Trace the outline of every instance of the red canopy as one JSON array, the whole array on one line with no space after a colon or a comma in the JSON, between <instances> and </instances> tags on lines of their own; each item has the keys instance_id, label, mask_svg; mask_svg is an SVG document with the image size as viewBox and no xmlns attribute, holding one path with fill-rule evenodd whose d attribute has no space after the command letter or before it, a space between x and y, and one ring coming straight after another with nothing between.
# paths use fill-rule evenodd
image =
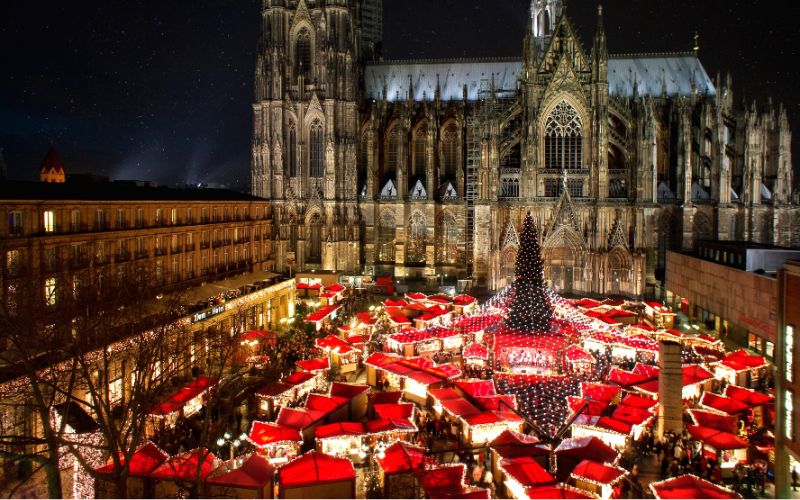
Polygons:
<instances>
[{"instance_id":1,"label":"red canopy","mask_svg":"<svg viewBox=\"0 0 800 500\"><path fill-rule=\"evenodd\" d=\"M391 474L411 472L421 472L427 465L431 465L435 462L432 457L428 457L424 448L417 447L401 441L397 441L384 451L383 457L377 457L376 460L385 474Z\"/></svg>"},{"instance_id":2,"label":"red canopy","mask_svg":"<svg viewBox=\"0 0 800 500\"><path fill-rule=\"evenodd\" d=\"M528 487L540 484L554 482L555 478L544 469L540 464L530 457L517 457L519 458L503 459L500 463L500 467L506 471L506 473L512 477L524 487Z\"/></svg>"},{"instance_id":3,"label":"red canopy","mask_svg":"<svg viewBox=\"0 0 800 500\"><path fill-rule=\"evenodd\" d=\"M348 399L352 399L369 390L369 386L350 384L335 382L331 385L330 395L336 397L343 397Z\"/></svg>"},{"instance_id":4,"label":"red canopy","mask_svg":"<svg viewBox=\"0 0 800 500\"><path fill-rule=\"evenodd\" d=\"M464 348L463 355L463 359L477 359L488 360L488 349L485 345L478 343L473 342L468 345Z\"/></svg>"},{"instance_id":5,"label":"red canopy","mask_svg":"<svg viewBox=\"0 0 800 500\"><path fill-rule=\"evenodd\" d=\"M207 483L224 487L250 489L259 489L263 488L271 483L274 475L275 469L267 460L256 453L252 453L242 466L234 470L216 475L207 479Z\"/></svg>"},{"instance_id":6,"label":"red canopy","mask_svg":"<svg viewBox=\"0 0 800 500\"><path fill-rule=\"evenodd\" d=\"M154 470L149 473L148 476L155 479L188 481L201 480L205 480L217 466L218 461L217 457L207 450L203 449L197 449L180 455L175 456L163 463Z\"/></svg>"},{"instance_id":7,"label":"red canopy","mask_svg":"<svg viewBox=\"0 0 800 500\"><path fill-rule=\"evenodd\" d=\"M541 444L538 439L508 430L504 430L501 434L490 443L490 448L503 458L510 458L526 456L532 457L549 455L550 451L547 445Z\"/></svg>"},{"instance_id":8,"label":"red canopy","mask_svg":"<svg viewBox=\"0 0 800 500\"><path fill-rule=\"evenodd\" d=\"M693 498L712 499L733 499L742 498L740 495L731 490L714 484L691 474L685 475L659 482L651 483L650 487L656 499L689 499Z\"/></svg>"},{"instance_id":9,"label":"red canopy","mask_svg":"<svg viewBox=\"0 0 800 500\"><path fill-rule=\"evenodd\" d=\"M291 488L347 480L355 480L355 471L352 463L349 459L334 457L313 450L284 465L278 471L278 482L284 488Z\"/></svg>"},{"instance_id":10,"label":"red canopy","mask_svg":"<svg viewBox=\"0 0 800 500\"><path fill-rule=\"evenodd\" d=\"M150 410L150 415L167 415L179 411L188 402L208 390L219 382L219 378L209 377L200 377L185 385L185 386L170 396L166 401L159 404Z\"/></svg>"},{"instance_id":11,"label":"red canopy","mask_svg":"<svg viewBox=\"0 0 800 500\"><path fill-rule=\"evenodd\" d=\"M324 417L325 413L321 411L316 411L305 409L297 409L283 407L280 411L277 418L277 424L282 427L288 427L297 430L302 430L309 427Z\"/></svg>"},{"instance_id":12,"label":"red canopy","mask_svg":"<svg viewBox=\"0 0 800 500\"><path fill-rule=\"evenodd\" d=\"M566 439L561 442L555 451L556 455L560 457L568 457L580 461L590 459L605 463L611 463L615 462L618 456L618 452L596 437L589 437Z\"/></svg>"},{"instance_id":13,"label":"red canopy","mask_svg":"<svg viewBox=\"0 0 800 500\"><path fill-rule=\"evenodd\" d=\"M327 305L312 313L305 317L305 321L315 323L323 320L336 311L340 308L340 305Z\"/></svg>"},{"instance_id":14,"label":"red canopy","mask_svg":"<svg viewBox=\"0 0 800 500\"><path fill-rule=\"evenodd\" d=\"M277 340L277 334L273 332L269 332L261 330L257 330L253 329L239 337L241 341L263 341L273 346Z\"/></svg>"},{"instance_id":15,"label":"red canopy","mask_svg":"<svg viewBox=\"0 0 800 500\"><path fill-rule=\"evenodd\" d=\"M751 355L742 349L729 354L722 360L722 364L736 371L742 371L754 369L766 366L765 360L762 356L752 355Z\"/></svg>"},{"instance_id":16,"label":"red canopy","mask_svg":"<svg viewBox=\"0 0 800 500\"><path fill-rule=\"evenodd\" d=\"M284 442L302 442L303 440L301 433L297 428L287 427L271 423L258 421L254 421L251 428L248 438L254 445L261 447Z\"/></svg>"},{"instance_id":17,"label":"red canopy","mask_svg":"<svg viewBox=\"0 0 800 500\"><path fill-rule=\"evenodd\" d=\"M749 443L730 432L726 432L711 428L693 425L685 426L693 438L703 442L711 446L717 450L726 450L747 448Z\"/></svg>"},{"instance_id":18,"label":"red canopy","mask_svg":"<svg viewBox=\"0 0 800 500\"><path fill-rule=\"evenodd\" d=\"M570 345L565 352L566 357L569 361L576 362L581 362L596 363L595 357L588 352L584 349L576 345Z\"/></svg>"},{"instance_id":19,"label":"red canopy","mask_svg":"<svg viewBox=\"0 0 800 500\"><path fill-rule=\"evenodd\" d=\"M330 424L318 426L315 431L315 435L317 439L336 438L334 437L361 435L365 433L365 426L359 422L338 422Z\"/></svg>"},{"instance_id":20,"label":"red canopy","mask_svg":"<svg viewBox=\"0 0 800 500\"><path fill-rule=\"evenodd\" d=\"M327 369L329 368L329 361L328 357L321 357L312 359L297 361L296 365L301 369L308 372L312 372Z\"/></svg>"},{"instance_id":21,"label":"red canopy","mask_svg":"<svg viewBox=\"0 0 800 500\"><path fill-rule=\"evenodd\" d=\"M773 396L748 389L732 385L728 385L725 390L725 396L740 401L752 408L752 407L774 403L775 398Z\"/></svg>"},{"instance_id":22,"label":"red canopy","mask_svg":"<svg viewBox=\"0 0 800 500\"><path fill-rule=\"evenodd\" d=\"M315 377L314 374L307 371L299 371L293 373L281 380L286 383L296 385L303 383Z\"/></svg>"},{"instance_id":23,"label":"red canopy","mask_svg":"<svg viewBox=\"0 0 800 500\"><path fill-rule=\"evenodd\" d=\"M721 415L718 413L708 411L691 409L689 412L695 424L700 426L707 427L721 431L732 433L736 431L738 423L738 417L726 415Z\"/></svg>"},{"instance_id":24,"label":"red canopy","mask_svg":"<svg viewBox=\"0 0 800 500\"><path fill-rule=\"evenodd\" d=\"M583 395L596 401L611 402L621 390L621 387L598 383L590 383L584 382L581 384Z\"/></svg>"},{"instance_id":25,"label":"red canopy","mask_svg":"<svg viewBox=\"0 0 800 500\"><path fill-rule=\"evenodd\" d=\"M629 423L609 417L601 416L597 421L595 425L600 428L616 432L622 434L630 434L632 425Z\"/></svg>"},{"instance_id":26,"label":"red canopy","mask_svg":"<svg viewBox=\"0 0 800 500\"><path fill-rule=\"evenodd\" d=\"M534 486L525 490L526 495L532 499L589 499L600 498L580 489L561 483L560 484L549 486Z\"/></svg>"},{"instance_id":27,"label":"red canopy","mask_svg":"<svg viewBox=\"0 0 800 500\"><path fill-rule=\"evenodd\" d=\"M708 392L704 392L699 405L731 415L736 415L747 411L749 408L747 404L736 399L722 396Z\"/></svg>"},{"instance_id":28,"label":"red canopy","mask_svg":"<svg viewBox=\"0 0 800 500\"><path fill-rule=\"evenodd\" d=\"M129 475L133 477L140 476L145 476L151 472L166 461L169 457L166 453L161 450L151 442L149 441L137 450L131 457L129 468ZM100 467L95 471L101 474L112 474L114 469L114 464L111 459L107 464ZM120 462L123 467L125 463L124 458L120 456Z\"/></svg>"},{"instance_id":29,"label":"red canopy","mask_svg":"<svg viewBox=\"0 0 800 500\"><path fill-rule=\"evenodd\" d=\"M414 403L397 403L393 404L378 404L374 405L375 412L379 417L387 419L410 419L412 418L415 407Z\"/></svg>"},{"instance_id":30,"label":"red canopy","mask_svg":"<svg viewBox=\"0 0 800 500\"><path fill-rule=\"evenodd\" d=\"M380 404L391 404L398 403L402 397L402 391L392 391L390 392L380 392L369 394L368 397L369 403L374 406Z\"/></svg>"},{"instance_id":31,"label":"red canopy","mask_svg":"<svg viewBox=\"0 0 800 500\"><path fill-rule=\"evenodd\" d=\"M323 412L326 415L334 411L347 403L348 399L335 396L325 396L317 394L310 394L307 399L306 404L306 410Z\"/></svg>"},{"instance_id":32,"label":"red canopy","mask_svg":"<svg viewBox=\"0 0 800 500\"><path fill-rule=\"evenodd\" d=\"M428 471L422 478L422 486L428 498L489 498L489 493L488 489L467 487L463 482L465 467L464 463L455 465L449 466L443 465Z\"/></svg>"},{"instance_id":33,"label":"red canopy","mask_svg":"<svg viewBox=\"0 0 800 500\"><path fill-rule=\"evenodd\" d=\"M623 478L628 473L624 469L599 463L591 460L584 460L577 465L570 475L576 479L608 485L613 485Z\"/></svg>"}]
</instances>

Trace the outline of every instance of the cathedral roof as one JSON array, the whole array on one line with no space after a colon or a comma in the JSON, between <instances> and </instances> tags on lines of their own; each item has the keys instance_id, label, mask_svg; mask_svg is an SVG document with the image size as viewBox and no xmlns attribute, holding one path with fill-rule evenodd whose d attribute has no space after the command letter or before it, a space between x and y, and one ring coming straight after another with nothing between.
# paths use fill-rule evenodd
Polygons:
<instances>
[{"instance_id":1,"label":"cathedral roof","mask_svg":"<svg viewBox=\"0 0 800 500\"><path fill-rule=\"evenodd\" d=\"M64 167L54 147L51 145L48 150L41 167L41 172L44 173L54 172L59 173L64 173Z\"/></svg>"},{"instance_id":2,"label":"cathedral roof","mask_svg":"<svg viewBox=\"0 0 800 500\"><path fill-rule=\"evenodd\" d=\"M385 83L388 102L408 99L409 81L413 86L413 101L432 101L435 95L438 78L441 100L462 100L465 84L467 88L467 99L471 101L478 100L480 90L488 90L494 76L494 89L503 90L516 90L518 78L523 70L521 60L497 58L493 59L474 59L393 61L367 66L365 73L366 94L369 99L382 100ZM661 96L663 86L668 96L682 95L687 96L691 94L693 80L698 92L715 95L716 89L698 58L691 54L637 55L611 56L608 62L609 93L613 96L631 97L635 80L639 95Z\"/></svg>"},{"instance_id":3,"label":"cathedral roof","mask_svg":"<svg viewBox=\"0 0 800 500\"><path fill-rule=\"evenodd\" d=\"M662 85L666 85L666 95L671 96L691 96L693 82L698 92L710 95L716 95L716 90L713 83L698 58L691 54L666 54L664 55L636 55L610 56L608 62L608 72L609 94L617 96L630 98L633 94L633 85L636 81L638 95L660 96L662 92Z\"/></svg>"}]
</instances>

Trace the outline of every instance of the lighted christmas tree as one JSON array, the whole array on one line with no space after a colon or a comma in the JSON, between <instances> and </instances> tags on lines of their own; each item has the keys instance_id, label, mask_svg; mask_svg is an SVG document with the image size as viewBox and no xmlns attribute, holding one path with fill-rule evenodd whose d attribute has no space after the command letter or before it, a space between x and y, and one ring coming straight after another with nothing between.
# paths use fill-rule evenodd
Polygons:
<instances>
[{"instance_id":1,"label":"lighted christmas tree","mask_svg":"<svg viewBox=\"0 0 800 500\"><path fill-rule=\"evenodd\" d=\"M541 258L537 232L531 216L529 212L524 220L523 229L520 235L520 249L517 257L516 268L516 275L506 325L513 330L530 333L545 332L550 329L549 323L553 314L547 299L546 288L544 283L543 262Z\"/></svg>"}]
</instances>

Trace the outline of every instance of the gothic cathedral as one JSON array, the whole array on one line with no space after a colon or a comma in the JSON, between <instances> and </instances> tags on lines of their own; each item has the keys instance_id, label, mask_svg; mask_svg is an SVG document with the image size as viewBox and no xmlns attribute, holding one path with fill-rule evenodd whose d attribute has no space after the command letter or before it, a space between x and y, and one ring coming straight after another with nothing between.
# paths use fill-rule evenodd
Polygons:
<instances>
[{"instance_id":1,"label":"gothic cathedral","mask_svg":"<svg viewBox=\"0 0 800 500\"><path fill-rule=\"evenodd\" d=\"M530 210L539 228L547 281L558 292L643 296L660 284L667 249L691 249L695 240L708 239L747 241L786 246L800 244L800 207L792 189L791 134L784 109L735 101L730 77L711 79L699 61L697 43L691 52L616 55L607 53L602 8L598 8L596 30L589 53L580 43L561 0L533 0L521 58L384 61L379 58L381 0L262 0L262 35L257 56L252 169L252 194L273 200L277 270L323 269L429 279L444 274L471 279L476 286L498 289L513 280L520 224Z\"/></svg>"}]
</instances>

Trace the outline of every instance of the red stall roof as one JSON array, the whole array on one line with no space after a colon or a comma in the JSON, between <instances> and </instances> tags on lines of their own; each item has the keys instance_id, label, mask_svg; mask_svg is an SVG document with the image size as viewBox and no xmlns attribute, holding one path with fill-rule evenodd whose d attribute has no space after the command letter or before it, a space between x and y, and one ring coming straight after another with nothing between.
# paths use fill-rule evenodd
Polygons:
<instances>
[{"instance_id":1,"label":"red stall roof","mask_svg":"<svg viewBox=\"0 0 800 500\"><path fill-rule=\"evenodd\" d=\"M500 466L511 476L524 487L528 487L541 484L554 482L555 478L550 474L537 462L533 458L525 456L526 457L520 457L508 459L504 459L500 462Z\"/></svg>"},{"instance_id":2,"label":"red stall roof","mask_svg":"<svg viewBox=\"0 0 800 500\"><path fill-rule=\"evenodd\" d=\"M602 416L598 418L595 424L596 427L616 432L622 434L629 434L631 431L631 424L610 417Z\"/></svg>"},{"instance_id":3,"label":"red stall roof","mask_svg":"<svg viewBox=\"0 0 800 500\"><path fill-rule=\"evenodd\" d=\"M488 489L470 487L466 486L463 481L466 466L463 464L455 465L443 465L428 471L422 478L422 485L426 495L430 498L489 498L489 493Z\"/></svg>"},{"instance_id":4,"label":"red stall roof","mask_svg":"<svg viewBox=\"0 0 800 500\"><path fill-rule=\"evenodd\" d=\"M330 392L330 396L335 397L340 397L350 399L352 399L364 393L369 390L369 386L334 382L331 387Z\"/></svg>"},{"instance_id":5,"label":"red stall roof","mask_svg":"<svg viewBox=\"0 0 800 500\"><path fill-rule=\"evenodd\" d=\"M329 361L328 357L321 357L312 359L297 361L296 364L298 367L305 371L310 372L327 369L329 368Z\"/></svg>"},{"instance_id":6,"label":"red stall roof","mask_svg":"<svg viewBox=\"0 0 800 500\"><path fill-rule=\"evenodd\" d=\"M469 344L464 348L463 353L463 358L468 359L477 359L488 360L488 349L485 345L478 343L473 342Z\"/></svg>"},{"instance_id":7,"label":"red stall roof","mask_svg":"<svg viewBox=\"0 0 800 500\"><path fill-rule=\"evenodd\" d=\"M393 404L378 404L374 405L375 412L380 418L391 419L411 419L413 415L415 407L414 403L397 403Z\"/></svg>"},{"instance_id":8,"label":"red stall roof","mask_svg":"<svg viewBox=\"0 0 800 500\"><path fill-rule=\"evenodd\" d=\"M326 290L330 292L337 293L344 291L346 288L342 284L336 283L332 285L327 287L326 286Z\"/></svg>"},{"instance_id":9,"label":"red stall roof","mask_svg":"<svg viewBox=\"0 0 800 500\"><path fill-rule=\"evenodd\" d=\"M364 425L368 433L375 434L373 433L392 432L415 432L419 429L410 420L404 419L389 419L379 418L379 419L367 421Z\"/></svg>"},{"instance_id":10,"label":"red stall roof","mask_svg":"<svg viewBox=\"0 0 800 500\"><path fill-rule=\"evenodd\" d=\"M365 432L365 426L359 422L338 422L330 424L318 426L315 431L315 437L318 439L334 438L344 436L363 435Z\"/></svg>"},{"instance_id":11,"label":"red stall roof","mask_svg":"<svg viewBox=\"0 0 800 500\"><path fill-rule=\"evenodd\" d=\"M289 384L296 385L303 383L315 377L315 374L311 373L307 371L299 371L293 373L282 379L282 381Z\"/></svg>"},{"instance_id":12,"label":"red stall roof","mask_svg":"<svg viewBox=\"0 0 800 500\"><path fill-rule=\"evenodd\" d=\"M309 410L322 412L326 414L331 413L345 404L350 400L346 398L335 396L327 396L311 393L308 397L306 403L306 409Z\"/></svg>"},{"instance_id":13,"label":"red stall roof","mask_svg":"<svg viewBox=\"0 0 800 500\"><path fill-rule=\"evenodd\" d=\"M739 400L723 396L708 392L704 392L700 402L701 406L705 407L731 415L735 415L746 412L749 408L747 404Z\"/></svg>"},{"instance_id":14,"label":"red stall roof","mask_svg":"<svg viewBox=\"0 0 800 500\"><path fill-rule=\"evenodd\" d=\"M129 475L134 477L147 475L167 460L170 457L149 440L146 444L141 447L131 456L131 460L129 466ZM114 469L113 461L109 460L107 464L100 467L95 471L101 474L112 474ZM124 457L120 457L121 466L125 465Z\"/></svg>"},{"instance_id":15,"label":"red stall roof","mask_svg":"<svg viewBox=\"0 0 800 500\"><path fill-rule=\"evenodd\" d=\"M601 463L589 460L584 460L575 467L571 474L573 478L606 485L614 485L628 473L623 469L618 467L606 465Z\"/></svg>"},{"instance_id":16,"label":"red stall roof","mask_svg":"<svg viewBox=\"0 0 800 500\"><path fill-rule=\"evenodd\" d=\"M198 478L198 464L199 466L199 480L205 480L217 466L218 460L214 454L204 449L197 449L180 455L175 456L163 463L147 475L153 479L193 481Z\"/></svg>"},{"instance_id":17,"label":"red stall roof","mask_svg":"<svg viewBox=\"0 0 800 500\"><path fill-rule=\"evenodd\" d=\"M357 349L343 339L332 335L325 336L327 337L315 340L316 347L326 350L330 350L341 354L345 354Z\"/></svg>"},{"instance_id":18,"label":"red stall roof","mask_svg":"<svg viewBox=\"0 0 800 500\"><path fill-rule=\"evenodd\" d=\"M717 450L726 450L747 448L749 444L748 442L731 433L711 428L693 425L685 426L693 438L703 442L711 446Z\"/></svg>"},{"instance_id":19,"label":"red stall roof","mask_svg":"<svg viewBox=\"0 0 800 500\"><path fill-rule=\"evenodd\" d=\"M466 294L461 295L457 296L453 299L453 304L459 306L463 306L468 305L474 303L477 299L471 296Z\"/></svg>"},{"instance_id":20,"label":"red stall roof","mask_svg":"<svg viewBox=\"0 0 800 500\"><path fill-rule=\"evenodd\" d=\"M532 499L595 499L599 497L583 490L561 483L551 486L537 486L525 489L525 494Z\"/></svg>"},{"instance_id":21,"label":"red stall roof","mask_svg":"<svg viewBox=\"0 0 800 500\"><path fill-rule=\"evenodd\" d=\"M312 425L323 418L326 414L324 412L305 409L298 409L283 407L279 412L276 423L282 427L287 427L298 430L302 430Z\"/></svg>"},{"instance_id":22,"label":"red stall roof","mask_svg":"<svg viewBox=\"0 0 800 500\"><path fill-rule=\"evenodd\" d=\"M391 404L398 403L402 397L402 391L391 391L389 392L382 392L372 393L368 395L369 404L374 406L380 404Z\"/></svg>"},{"instance_id":23,"label":"red stall roof","mask_svg":"<svg viewBox=\"0 0 800 500\"><path fill-rule=\"evenodd\" d=\"M691 474L684 475L663 481L651 483L650 487L656 499L688 499L692 498L715 499L737 499L742 497L733 491L717 485Z\"/></svg>"},{"instance_id":24,"label":"red stall roof","mask_svg":"<svg viewBox=\"0 0 800 500\"><path fill-rule=\"evenodd\" d=\"M284 488L302 487L316 484L349 480L355 480L355 471L352 463L349 459L334 457L313 450L278 468L278 482Z\"/></svg>"},{"instance_id":25,"label":"red stall roof","mask_svg":"<svg viewBox=\"0 0 800 500\"><path fill-rule=\"evenodd\" d=\"M741 349L727 355L722 361L722 364L735 371L742 371L754 369L766 366L766 362L763 356L751 355L745 350Z\"/></svg>"},{"instance_id":26,"label":"red stall roof","mask_svg":"<svg viewBox=\"0 0 800 500\"><path fill-rule=\"evenodd\" d=\"M230 488L257 489L263 488L271 483L275 472L275 469L267 460L254 452L239 468L213 476L207 479L207 483Z\"/></svg>"},{"instance_id":27,"label":"red stall roof","mask_svg":"<svg viewBox=\"0 0 800 500\"><path fill-rule=\"evenodd\" d=\"M736 416L722 415L718 413L709 411L690 409L688 411L693 420L694 424L704 427L710 428L725 432L735 432L738 426L738 419Z\"/></svg>"},{"instance_id":28,"label":"red stall roof","mask_svg":"<svg viewBox=\"0 0 800 500\"><path fill-rule=\"evenodd\" d=\"M150 410L150 414L155 415L167 415L178 411L188 402L211 388L219 382L219 378L209 377L200 377L184 385L185 386L174 393L165 401L157 405Z\"/></svg>"},{"instance_id":29,"label":"red stall roof","mask_svg":"<svg viewBox=\"0 0 800 500\"><path fill-rule=\"evenodd\" d=\"M581 385L583 396L596 401L611 402L621 390L621 387L599 383L591 383L583 382Z\"/></svg>"},{"instance_id":30,"label":"red stall roof","mask_svg":"<svg viewBox=\"0 0 800 500\"><path fill-rule=\"evenodd\" d=\"M429 465L433 465L435 462L433 458L426 455L426 449L419 447L400 441L396 441L384 451L383 457L377 457L376 460L385 474L393 474L411 472L419 473Z\"/></svg>"},{"instance_id":31,"label":"red stall roof","mask_svg":"<svg viewBox=\"0 0 800 500\"><path fill-rule=\"evenodd\" d=\"M576 345L570 345L565 352L566 358L570 361L575 362L579 362L596 363L595 358L589 352L582 348Z\"/></svg>"},{"instance_id":32,"label":"red stall roof","mask_svg":"<svg viewBox=\"0 0 800 500\"><path fill-rule=\"evenodd\" d=\"M581 460L591 459L604 463L613 463L617 460L618 452L596 437L593 436L589 437L564 439L555 450L556 456L563 456Z\"/></svg>"},{"instance_id":33,"label":"red stall roof","mask_svg":"<svg viewBox=\"0 0 800 500\"><path fill-rule=\"evenodd\" d=\"M774 403L775 399L773 396L737 386L728 385L725 390L725 396L742 402L752 408L752 407Z\"/></svg>"},{"instance_id":34,"label":"red stall roof","mask_svg":"<svg viewBox=\"0 0 800 500\"><path fill-rule=\"evenodd\" d=\"M242 335L240 338L241 341L268 341L266 340L272 341L277 338L277 333L254 329Z\"/></svg>"},{"instance_id":35,"label":"red stall roof","mask_svg":"<svg viewBox=\"0 0 800 500\"><path fill-rule=\"evenodd\" d=\"M254 421L251 426L248 438L253 444L260 447L286 442L295 442L299 443L303 441L300 431L296 428L288 427L266 422Z\"/></svg>"}]
</instances>

